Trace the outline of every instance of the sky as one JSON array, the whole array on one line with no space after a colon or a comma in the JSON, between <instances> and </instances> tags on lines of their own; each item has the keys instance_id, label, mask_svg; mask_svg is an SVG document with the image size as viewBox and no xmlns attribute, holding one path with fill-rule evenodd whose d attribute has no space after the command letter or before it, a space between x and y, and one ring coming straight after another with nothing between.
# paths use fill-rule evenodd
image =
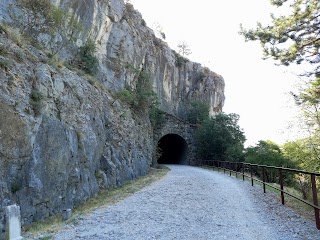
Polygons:
<instances>
[{"instance_id":1,"label":"sky","mask_svg":"<svg viewBox=\"0 0 320 240\"><path fill-rule=\"evenodd\" d=\"M260 140L271 140L279 144L297 138L294 128L288 129L297 118L297 109L289 92L295 90L298 79L295 74L295 68L276 66L273 60L262 60L263 55L259 42L245 42L244 37L239 35L240 23L246 28L254 28L257 22L267 24L270 20L270 13L278 10L270 5L269 0L245 0L237 1L203 0L194 1L178 0L131 0L132 4L142 15L150 28L156 23L161 25L166 36L166 40L171 48L176 49L178 44L183 41L187 43L192 51L189 60L201 63L215 72L223 76L226 85L225 90L226 99L223 111L227 113L236 113L240 115L239 125L244 130L247 140L245 146L253 145Z\"/></svg>"}]
</instances>

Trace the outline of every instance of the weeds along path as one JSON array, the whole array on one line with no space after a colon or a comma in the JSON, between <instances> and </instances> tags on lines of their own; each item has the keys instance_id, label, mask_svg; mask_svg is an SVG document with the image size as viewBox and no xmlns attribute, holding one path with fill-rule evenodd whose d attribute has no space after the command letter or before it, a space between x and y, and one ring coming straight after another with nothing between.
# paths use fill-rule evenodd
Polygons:
<instances>
[{"instance_id":1,"label":"weeds along path","mask_svg":"<svg viewBox=\"0 0 320 240\"><path fill-rule=\"evenodd\" d=\"M77 224L69 226L52 237L57 240L78 239L96 239L121 240L128 239L132 240L161 239L165 240L174 239L188 239L193 240L208 239L267 240L286 239L290 240L301 239L320 239L320 232L315 228L314 223L299 216L289 209L279 203L272 197L272 193L263 194L259 187L251 187L250 184L226 175L208 170L187 166L179 166L171 165L171 170L166 177L120 202L110 206L97 209L90 214L81 218Z\"/></svg>"}]
</instances>

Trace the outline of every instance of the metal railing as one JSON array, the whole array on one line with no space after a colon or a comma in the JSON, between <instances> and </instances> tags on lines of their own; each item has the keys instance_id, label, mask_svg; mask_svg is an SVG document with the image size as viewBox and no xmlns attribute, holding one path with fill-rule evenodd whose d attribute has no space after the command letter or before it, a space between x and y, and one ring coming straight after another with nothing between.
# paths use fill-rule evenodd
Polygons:
<instances>
[{"instance_id":1,"label":"metal railing","mask_svg":"<svg viewBox=\"0 0 320 240\"><path fill-rule=\"evenodd\" d=\"M242 162L214 161L216 160L202 160L199 165L211 167L219 169L223 169L224 173L229 172L230 174L235 173L236 177L238 177L238 173L244 181L246 177L251 179L251 185L254 186L254 181L262 183L264 193L266 193L266 186L268 186L279 191L281 196L281 201L284 206L285 202L285 194L304 203L314 208L314 213L316 225L317 229L320 229L320 225L318 197L317 187L316 182L316 178L320 176L320 173L310 172L301 170L279 167L246 163ZM296 174L301 174L305 175L310 176L313 200L313 203L299 197L285 190L284 189L284 181L287 173ZM277 175L272 178L277 178L278 180L279 187L276 186L267 182L268 171ZM254 171L261 176L262 180L257 178L254 174Z\"/></svg>"}]
</instances>

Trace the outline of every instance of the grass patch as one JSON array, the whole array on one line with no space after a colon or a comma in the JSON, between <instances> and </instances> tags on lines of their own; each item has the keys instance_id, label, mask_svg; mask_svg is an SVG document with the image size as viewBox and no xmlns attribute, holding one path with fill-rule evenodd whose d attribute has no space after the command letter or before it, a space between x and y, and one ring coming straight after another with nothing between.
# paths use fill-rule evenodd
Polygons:
<instances>
[{"instance_id":1,"label":"grass patch","mask_svg":"<svg viewBox=\"0 0 320 240\"><path fill-rule=\"evenodd\" d=\"M149 173L145 176L139 178L126 183L122 186L117 188L102 190L94 197L87 200L87 201L73 209L73 216L65 222L62 221L62 214L57 214L46 219L42 221L33 223L33 224L23 227L24 234L36 236L41 235L50 237L50 233L51 234L60 230L64 227L63 223L76 225L81 218L81 215L87 214L100 207L105 207L109 205L113 204L122 200L136 192L150 185L165 176L170 169L162 167L159 169L151 168Z\"/></svg>"}]
</instances>

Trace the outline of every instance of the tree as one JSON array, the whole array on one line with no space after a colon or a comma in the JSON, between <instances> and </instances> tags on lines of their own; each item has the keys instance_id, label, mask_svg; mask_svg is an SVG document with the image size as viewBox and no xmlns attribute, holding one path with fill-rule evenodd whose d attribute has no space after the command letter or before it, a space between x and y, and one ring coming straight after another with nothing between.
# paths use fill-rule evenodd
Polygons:
<instances>
[{"instance_id":1,"label":"tree","mask_svg":"<svg viewBox=\"0 0 320 240\"><path fill-rule=\"evenodd\" d=\"M196 124L200 124L209 118L209 105L201 101L193 101L187 114L187 118L190 123Z\"/></svg>"},{"instance_id":2,"label":"tree","mask_svg":"<svg viewBox=\"0 0 320 240\"><path fill-rule=\"evenodd\" d=\"M181 55L182 53L182 56L187 56L191 54L192 52L189 47L187 43L186 42L182 42L177 45L178 49L178 51Z\"/></svg>"},{"instance_id":3,"label":"tree","mask_svg":"<svg viewBox=\"0 0 320 240\"><path fill-rule=\"evenodd\" d=\"M302 110L308 127L311 134L312 139L319 139L320 121L319 102L320 104L320 54L319 50L320 46L320 5L318 0L271 0L271 4L281 9L289 9L290 13L284 16L279 16L271 15L272 21L271 25L265 26L258 22L256 29L251 29L247 30L242 27L240 33L245 37L246 41L259 41L263 49L265 58L271 57L277 62L282 65L287 66L291 64L298 64L305 63L305 69L309 69L300 75L307 80L307 85L305 86L296 93L291 93ZM312 137L313 133L319 136L316 138Z\"/></svg>"},{"instance_id":4,"label":"tree","mask_svg":"<svg viewBox=\"0 0 320 240\"><path fill-rule=\"evenodd\" d=\"M284 157L280 148L277 144L269 140L265 141L264 140L260 140L257 145L249 147L246 149L245 158L246 162L251 163L263 165L266 165L282 167L293 167L293 164L285 158Z\"/></svg>"},{"instance_id":5,"label":"tree","mask_svg":"<svg viewBox=\"0 0 320 240\"><path fill-rule=\"evenodd\" d=\"M197 154L199 158L204 159L222 160L239 161L243 161L243 145L245 140L246 140L243 132L240 128L238 124L239 116L233 113L231 114L220 113L214 117L209 118L202 123L198 129L196 134L197 144Z\"/></svg>"},{"instance_id":6,"label":"tree","mask_svg":"<svg viewBox=\"0 0 320 240\"><path fill-rule=\"evenodd\" d=\"M319 139L312 139L312 137L307 137L309 138L300 139L290 142L285 143L282 147L283 149L283 153L285 157L293 161L296 165L296 166L300 168L308 171L319 172L320 170L320 155L319 146L314 144L315 142L319 142Z\"/></svg>"},{"instance_id":7,"label":"tree","mask_svg":"<svg viewBox=\"0 0 320 240\"><path fill-rule=\"evenodd\" d=\"M272 24L264 27L259 22L256 29L245 30L242 26L240 33L246 38L244 39L254 41L256 40L260 41L265 57L272 57L281 64L287 66L292 63L301 64L303 61L315 67L312 70L306 73L309 76L319 77L320 73L320 60L319 56L320 38L320 5L318 0L271 0L271 4L277 7L281 8L290 7L291 13L286 16L279 16L271 15L272 20Z\"/></svg>"},{"instance_id":8,"label":"tree","mask_svg":"<svg viewBox=\"0 0 320 240\"><path fill-rule=\"evenodd\" d=\"M282 152L279 146L275 143L269 140L266 141L260 140L256 146L248 147L245 151L245 162L250 163L262 165L276 166L279 167L294 168L295 164L287 158L283 156ZM277 180L276 176L277 176L276 170L272 169L268 169L267 180L269 182L276 182ZM291 184L292 182L293 176L289 174L285 174L285 181ZM261 172L256 170L254 175L261 176Z\"/></svg>"},{"instance_id":9,"label":"tree","mask_svg":"<svg viewBox=\"0 0 320 240\"><path fill-rule=\"evenodd\" d=\"M315 137L309 137L307 138L301 139L294 141L285 143L282 147L284 156L294 162L298 168L309 171L315 172L319 172L320 168L320 154L318 145L319 139L311 139ZM311 187L311 180L309 175L296 175L295 177L296 181L304 199L307 199L310 193Z\"/></svg>"}]
</instances>

